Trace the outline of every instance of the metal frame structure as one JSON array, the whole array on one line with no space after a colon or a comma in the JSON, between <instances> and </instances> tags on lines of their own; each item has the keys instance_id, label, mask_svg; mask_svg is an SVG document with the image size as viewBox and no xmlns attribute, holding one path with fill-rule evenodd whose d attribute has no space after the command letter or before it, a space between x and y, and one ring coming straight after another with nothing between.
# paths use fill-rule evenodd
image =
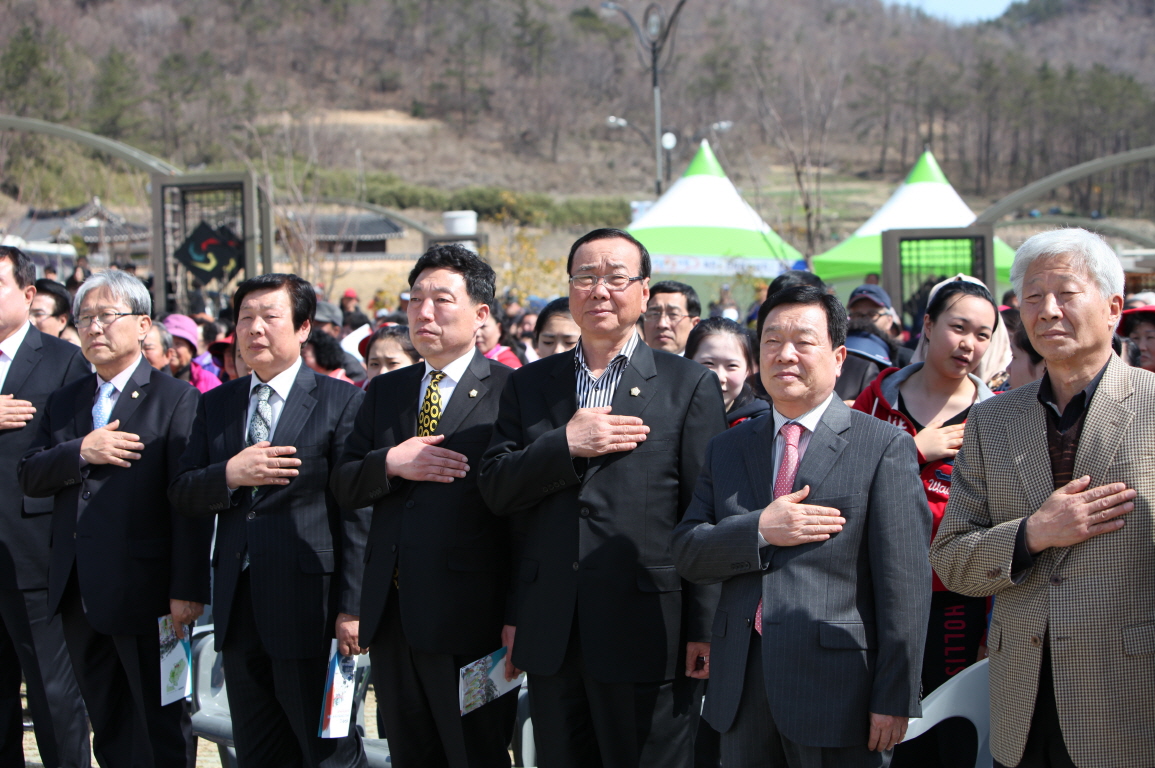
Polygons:
<instances>
[{"instance_id":1,"label":"metal frame structure","mask_svg":"<svg viewBox=\"0 0 1155 768\"><path fill-rule=\"evenodd\" d=\"M246 277L273 270L273 251L274 230L271 206L251 171L186 174L153 174L151 179L152 225L152 245L153 301L158 313L174 308L183 309L179 290L171 301L167 293L168 276L179 276L181 272L172 261L172 255L165 242L165 195L169 189L209 191L241 188L243 209L244 273Z\"/></svg>"},{"instance_id":2,"label":"metal frame structure","mask_svg":"<svg viewBox=\"0 0 1155 768\"><path fill-rule=\"evenodd\" d=\"M10 115L0 115L0 129L14 130L26 132L40 133L76 142L88 147L118 158L145 172L172 175L178 175L182 173L180 169L164 160L129 145L84 131L32 118L23 118Z\"/></svg>"},{"instance_id":3,"label":"metal frame structure","mask_svg":"<svg viewBox=\"0 0 1155 768\"><path fill-rule=\"evenodd\" d=\"M900 309L906 298L903 287L903 272L901 244L906 241L981 240L983 244L981 259L972 261L971 274L984 282L994 296L996 292L996 274L994 262L994 227L988 224L960 228L896 229L882 232L883 255L882 264L882 287L890 297L894 306Z\"/></svg>"}]
</instances>

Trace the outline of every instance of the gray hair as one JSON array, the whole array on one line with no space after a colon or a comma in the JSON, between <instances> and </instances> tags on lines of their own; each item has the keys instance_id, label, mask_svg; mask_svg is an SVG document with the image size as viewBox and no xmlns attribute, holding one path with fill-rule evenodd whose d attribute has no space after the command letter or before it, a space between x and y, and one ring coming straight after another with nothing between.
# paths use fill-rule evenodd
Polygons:
<instances>
[{"instance_id":1,"label":"gray hair","mask_svg":"<svg viewBox=\"0 0 1155 768\"><path fill-rule=\"evenodd\" d=\"M171 333L162 322L155 322L152 326L153 329L157 331L164 351L166 351L173 348L175 344L174 338Z\"/></svg>"},{"instance_id":2,"label":"gray hair","mask_svg":"<svg viewBox=\"0 0 1155 768\"><path fill-rule=\"evenodd\" d=\"M115 300L125 302L134 314L151 315L151 296L147 288L139 278L121 271L107 270L92 275L83 282L78 289L73 302L73 316L79 317L81 307L88 292L104 287Z\"/></svg>"},{"instance_id":3,"label":"gray hair","mask_svg":"<svg viewBox=\"0 0 1155 768\"><path fill-rule=\"evenodd\" d=\"M1117 256L1107 243L1097 235L1081 228L1063 228L1036 234L1025 241L1016 252L1010 272L1010 278L1015 293L1021 300L1023 295L1023 283L1028 268L1038 258L1068 256L1092 278L1104 299L1124 293L1125 278L1122 266Z\"/></svg>"}]
</instances>

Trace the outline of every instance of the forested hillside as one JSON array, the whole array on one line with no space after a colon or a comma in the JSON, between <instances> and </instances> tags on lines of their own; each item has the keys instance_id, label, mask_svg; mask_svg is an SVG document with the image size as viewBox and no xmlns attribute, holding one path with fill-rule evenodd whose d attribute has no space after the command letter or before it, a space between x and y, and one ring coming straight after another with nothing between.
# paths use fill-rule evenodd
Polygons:
<instances>
[{"instance_id":1,"label":"forested hillside","mask_svg":"<svg viewBox=\"0 0 1155 768\"><path fill-rule=\"evenodd\" d=\"M446 142L485 142L486 153L505 155L517 178L491 178L527 192L598 194L615 172L613 141L645 160L638 135L606 127L606 116L615 114L651 131L652 95L632 34L620 16L607 15L591 0L6 0L0 7L0 112L58 120L144 147L184 165L234 163L240 155L259 155L282 110L298 118L320 108L391 109L442 123ZM817 170L891 178L905 170L925 145L932 148L961 192L993 196L1076 162L1155 142L1155 0L1031 0L1016 4L998 21L961 28L875 0L687 0L663 74L664 125L680 137L679 153L691 152L694 138L711 137L711 123L733 121L725 140L726 159L754 178L761 163L793 166L813 188ZM1121 215L1150 212L1155 205L1155 168L1138 166L1067 189L1071 207ZM9 195L19 194L22 168L48 161L45 142L0 136L0 180ZM449 163L424 167L419 182L451 190L467 182ZM584 161L601 166L601 174L550 174L549 166ZM622 2L640 17L644 2ZM631 171L645 190L643 165Z\"/></svg>"}]
</instances>

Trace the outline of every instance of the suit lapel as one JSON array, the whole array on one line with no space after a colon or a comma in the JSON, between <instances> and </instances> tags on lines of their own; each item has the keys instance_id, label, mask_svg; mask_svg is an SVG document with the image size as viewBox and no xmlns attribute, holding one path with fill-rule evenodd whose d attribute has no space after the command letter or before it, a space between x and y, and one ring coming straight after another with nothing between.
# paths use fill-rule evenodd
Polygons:
<instances>
[{"instance_id":1,"label":"suit lapel","mask_svg":"<svg viewBox=\"0 0 1155 768\"><path fill-rule=\"evenodd\" d=\"M848 443L842 433L849 429L851 421L850 410L836 395L830 403L810 439L796 475L792 491L796 491L809 484L812 493L817 489L830 473Z\"/></svg>"},{"instance_id":2,"label":"suit lapel","mask_svg":"<svg viewBox=\"0 0 1155 768\"><path fill-rule=\"evenodd\" d=\"M425 363L418 363L403 370L410 375L409 381L400 387L402 394L402 402L399 407L386 402L385 407L397 407L400 433L397 438L397 444L417 434L417 416L419 408L419 399L423 396L421 385L425 375Z\"/></svg>"},{"instance_id":3,"label":"suit lapel","mask_svg":"<svg viewBox=\"0 0 1155 768\"><path fill-rule=\"evenodd\" d=\"M1038 510L1053 491L1053 480L1046 437L1046 416L1043 405L1033 396L1028 406L1009 418L1006 428L1008 443L1011 449L1011 456L1023 486L1029 509ZM1038 384L1033 382L1033 392L1037 394ZM996 524L1004 521L992 521Z\"/></svg>"},{"instance_id":4,"label":"suit lapel","mask_svg":"<svg viewBox=\"0 0 1155 768\"><path fill-rule=\"evenodd\" d=\"M120 431L131 431L126 426L130 418L147 396L153 369L147 360L142 356L139 363L123 389L120 393L109 417L110 422L120 420Z\"/></svg>"},{"instance_id":5,"label":"suit lapel","mask_svg":"<svg viewBox=\"0 0 1155 768\"><path fill-rule=\"evenodd\" d=\"M317 388L316 373L302 363L270 441L274 446L291 446L295 444L301 431L317 404L313 391Z\"/></svg>"},{"instance_id":6,"label":"suit lapel","mask_svg":"<svg viewBox=\"0 0 1155 768\"><path fill-rule=\"evenodd\" d=\"M1076 478L1088 475L1092 478L1091 487L1101 485L1135 416L1123 403L1132 393L1127 366L1113 355L1085 416L1072 475Z\"/></svg>"},{"instance_id":7,"label":"suit lapel","mask_svg":"<svg viewBox=\"0 0 1155 768\"><path fill-rule=\"evenodd\" d=\"M77 437L83 437L90 433L93 429L92 411L96 395L97 385L97 379L96 374L91 374L81 379L83 383L78 386L74 405L77 433Z\"/></svg>"},{"instance_id":8,"label":"suit lapel","mask_svg":"<svg viewBox=\"0 0 1155 768\"><path fill-rule=\"evenodd\" d=\"M755 421L754 440L749 450L745 451L743 455L751 487L755 489L757 503L760 505L759 510L769 504L772 499L772 489L775 470L773 463L775 432L773 414Z\"/></svg>"},{"instance_id":9,"label":"suit lapel","mask_svg":"<svg viewBox=\"0 0 1155 768\"><path fill-rule=\"evenodd\" d=\"M490 375L490 361L481 354L475 352L461 380L457 382L450 401L435 430L436 434L451 436L458 430L469 414L488 391L485 381Z\"/></svg>"},{"instance_id":10,"label":"suit lapel","mask_svg":"<svg viewBox=\"0 0 1155 768\"><path fill-rule=\"evenodd\" d=\"M41 333L34 327L30 327L11 364L2 389L0 389L0 394L15 394L41 359L42 355L42 342Z\"/></svg>"},{"instance_id":11,"label":"suit lapel","mask_svg":"<svg viewBox=\"0 0 1155 768\"><path fill-rule=\"evenodd\" d=\"M559 359L554 366L552 376L546 388L546 401L548 405L551 417L551 424L555 428L567 423L575 415L577 408L576 379L575 368L575 353L573 350L553 356Z\"/></svg>"},{"instance_id":12,"label":"suit lapel","mask_svg":"<svg viewBox=\"0 0 1155 768\"><path fill-rule=\"evenodd\" d=\"M248 422L248 412L250 404L250 389L252 385L252 377L255 373L241 379L243 385L237 386L228 408L227 414L224 418L225 424L224 432L225 450L227 456L232 457L244 449L245 445Z\"/></svg>"}]
</instances>

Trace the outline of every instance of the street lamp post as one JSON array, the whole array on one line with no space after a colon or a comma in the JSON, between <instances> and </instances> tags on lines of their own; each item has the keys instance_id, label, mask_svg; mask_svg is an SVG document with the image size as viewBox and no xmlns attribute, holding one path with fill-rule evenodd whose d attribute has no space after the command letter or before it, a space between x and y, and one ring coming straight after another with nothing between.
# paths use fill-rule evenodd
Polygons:
<instances>
[{"instance_id":1,"label":"street lamp post","mask_svg":"<svg viewBox=\"0 0 1155 768\"><path fill-rule=\"evenodd\" d=\"M656 3L651 3L646 9L643 15L643 26L639 27L632 15L625 9L614 2L603 2L601 7L606 10L619 12L624 16L631 27L641 48L640 57L644 66L648 66L651 71L654 105L654 134L652 145L655 151L655 191L660 197L662 189L662 145L660 77L660 60L665 45L669 39L686 0L680 0L667 21L664 10ZM650 55L648 65L643 56L648 49Z\"/></svg>"}]
</instances>

